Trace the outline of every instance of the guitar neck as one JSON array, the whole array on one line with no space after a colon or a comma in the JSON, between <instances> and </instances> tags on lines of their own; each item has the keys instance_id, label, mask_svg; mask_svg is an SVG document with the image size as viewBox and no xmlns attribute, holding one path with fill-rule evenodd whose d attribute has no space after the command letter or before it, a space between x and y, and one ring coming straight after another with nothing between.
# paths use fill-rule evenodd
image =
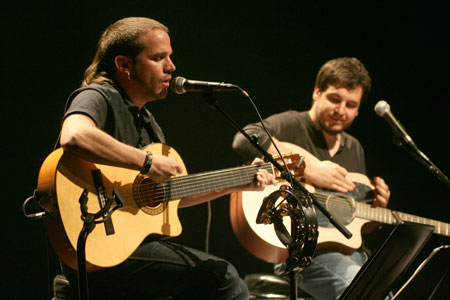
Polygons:
<instances>
[{"instance_id":1,"label":"guitar neck","mask_svg":"<svg viewBox=\"0 0 450 300\"><path fill-rule=\"evenodd\" d=\"M450 236L450 224L409 214L401 212L391 210L386 208L380 207L374 207L369 204L358 202L356 204L356 216L364 219L368 219L374 221L387 224L395 224L401 221L406 221L418 223L420 224L431 225L435 227L434 233L447 236Z\"/></svg>"},{"instance_id":2,"label":"guitar neck","mask_svg":"<svg viewBox=\"0 0 450 300\"><path fill-rule=\"evenodd\" d=\"M184 176L174 178L162 184L158 184L163 191L165 201L168 201L183 198L190 196L242 185L249 184L255 181L255 175L258 170L263 169L273 175L273 169L271 163L267 163L260 165L252 165L241 167L220 170L211 172L207 172Z\"/></svg>"}]
</instances>

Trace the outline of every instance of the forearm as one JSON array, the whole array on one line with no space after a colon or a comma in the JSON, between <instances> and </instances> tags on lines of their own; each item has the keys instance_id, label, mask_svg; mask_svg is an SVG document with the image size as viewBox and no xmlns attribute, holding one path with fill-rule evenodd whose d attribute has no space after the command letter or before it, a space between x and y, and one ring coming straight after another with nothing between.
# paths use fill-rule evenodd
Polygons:
<instances>
[{"instance_id":1,"label":"forearm","mask_svg":"<svg viewBox=\"0 0 450 300\"><path fill-rule=\"evenodd\" d=\"M146 152L120 142L115 139L106 133L97 128L94 123L89 117L81 115L68 116L64 123L61 132L61 146L67 151L74 153L87 160L99 163L138 170L142 169L146 156Z\"/></svg>"}]
</instances>

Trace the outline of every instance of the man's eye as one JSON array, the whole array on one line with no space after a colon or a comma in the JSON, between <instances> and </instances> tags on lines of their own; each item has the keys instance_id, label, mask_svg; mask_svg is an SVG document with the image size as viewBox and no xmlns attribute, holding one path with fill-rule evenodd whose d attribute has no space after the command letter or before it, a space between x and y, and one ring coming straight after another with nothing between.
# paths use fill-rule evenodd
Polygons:
<instances>
[{"instance_id":1,"label":"man's eye","mask_svg":"<svg viewBox=\"0 0 450 300\"><path fill-rule=\"evenodd\" d=\"M330 102L335 103L339 103L340 101L340 99L336 98L334 98L330 97L329 100Z\"/></svg>"},{"instance_id":2,"label":"man's eye","mask_svg":"<svg viewBox=\"0 0 450 300\"><path fill-rule=\"evenodd\" d=\"M350 108L356 108L357 106L357 104L355 103L347 103L347 107Z\"/></svg>"},{"instance_id":3,"label":"man's eye","mask_svg":"<svg viewBox=\"0 0 450 300\"><path fill-rule=\"evenodd\" d=\"M164 56L155 56L151 58L153 59L152 60L156 61L160 61L164 59Z\"/></svg>"}]
</instances>

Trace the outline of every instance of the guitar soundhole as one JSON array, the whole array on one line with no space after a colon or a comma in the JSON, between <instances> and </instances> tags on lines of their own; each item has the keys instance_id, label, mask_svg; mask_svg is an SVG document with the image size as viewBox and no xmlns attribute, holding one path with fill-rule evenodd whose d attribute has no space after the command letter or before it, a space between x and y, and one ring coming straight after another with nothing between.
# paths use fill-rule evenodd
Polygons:
<instances>
[{"instance_id":1,"label":"guitar soundhole","mask_svg":"<svg viewBox=\"0 0 450 300\"><path fill-rule=\"evenodd\" d=\"M139 208L146 213L153 215L161 213L167 207L167 203L164 199L164 191L161 185L152 181L150 178L139 175L136 179L133 188L133 195L136 203Z\"/></svg>"},{"instance_id":2,"label":"guitar soundhole","mask_svg":"<svg viewBox=\"0 0 450 300\"><path fill-rule=\"evenodd\" d=\"M354 201L351 197L347 197L344 195L335 194L327 200L327 208L330 213L339 221L344 224L348 224L354 219L355 213L355 206Z\"/></svg>"}]
</instances>

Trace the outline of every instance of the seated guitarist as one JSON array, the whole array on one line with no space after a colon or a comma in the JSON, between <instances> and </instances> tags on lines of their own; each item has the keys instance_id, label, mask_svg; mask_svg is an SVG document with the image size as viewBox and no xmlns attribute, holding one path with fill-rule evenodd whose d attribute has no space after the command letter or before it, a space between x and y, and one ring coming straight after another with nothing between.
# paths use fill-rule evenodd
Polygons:
<instances>
[{"instance_id":1,"label":"seated guitarist","mask_svg":"<svg viewBox=\"0 0 450 300\"><path fill-rule=\"evenodd\" d=\"M140 148L155 142L165 143L165 138L153 115L145 108L145 104L166 97L175 66L171 59L172 50L167 27L157 21L146 18L125 18L114 23L105 30L99 42L96 55L91 65L87 68L81 88L72 93L62 126L60 143L64 150L76 154L89 161L136 170L158 182L162 182L182 172L182 168L176 160L165 156L148 153ZM248 299L248 289L234 267L229 262L200 251L165 241L151 240L143 243L125 262L113 267L89 273L89 291L96 294L95 299L107 299L106 292L112 288L124 294L126 299ZM189 197L180 201L180 207L196 205L238 190L263 190L266 185L275 184L274 177L264 170L258 170L253 183ZM70 281L76 280L76 271L63 264L63 271ZM99 289L101 297L96 293ZM262 160L254 162L260 164Z\"/></svg>"},{"instance_id":2,"label":"seated guitarist","mask_svg":"<svg viewBox=\"0 0 450 300\"><path fill-rule=\"evenodd\" d=\"M358 140L343 131L350 126L358 114L360 104L366 99L371 87L371 80L363 64L355 58L337 58L324 63L317 76L313 96L313 102L310 110L301 112L291 110L270 116L264 121L267 128L282 153L293 152L287 145L279 142L285 142L301 146L319 160L305 157L306 165L304 175L306 181L316 187L329 189L344 193L352 191L356 185L345 176L350 172L366 174L364 151ZM317 299L337 299L349 284L367 258L366 252L360 249L349 256L338 252L317 252L311 266L305 269L300 273L298 285L301 289ZM247 161L260 155L239 132L235 137L233 143L233 149ZM374 205L386 207L390 194L389 188L381 177L375 177L372 182L375 187L375 194ZM249 135L257 134L261 145L271 153L276 153L275 149L259 123L249 125L244 128ZM280 271L280 266L276 266L276 270Z\"/></svg>"}]
</instances>

